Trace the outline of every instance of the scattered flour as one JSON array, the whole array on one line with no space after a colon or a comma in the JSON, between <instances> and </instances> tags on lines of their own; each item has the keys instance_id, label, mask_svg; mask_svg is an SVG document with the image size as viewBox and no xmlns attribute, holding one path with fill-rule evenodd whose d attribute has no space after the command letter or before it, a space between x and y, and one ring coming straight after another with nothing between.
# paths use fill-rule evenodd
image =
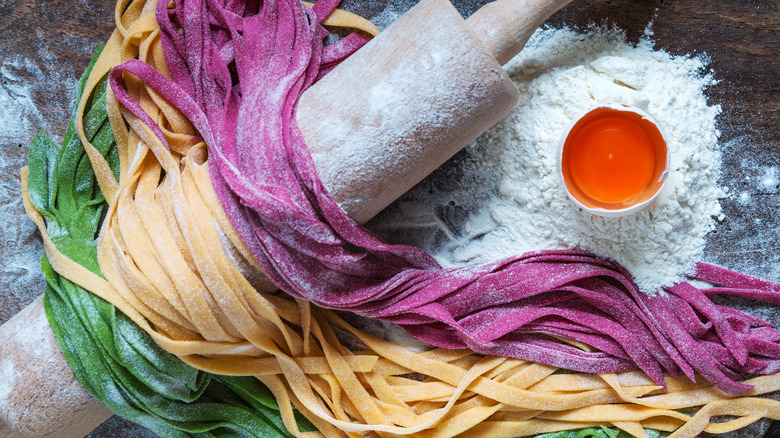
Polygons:
<instances>
[{"instance_id":1,"label":"scattered flour","mask_svg":"<svg viewBox=\"0 0 780 438\"><path fill-rule=\"evenodd\" d=\"M20 310L22 306L44 292L44 280L40 268L40 260L43 249L36 227L24 213L21 197L21 188L18 163L26 161L27 149L23 147L3 145L0 149L0 221L2 225L0 229L0 254L3 260L0 264L0 283L3 287L0 297L0 324Z\"/></svg>"},{"instance_id":2,"label":"scattered flour","mask_svg":"<svg viewBox=\"0 0 780 438\"><path fill-rule=\"evenodd\" d=\"M722 202L726 218L708 237L708 245L704 253L704 261L776 282L780 281L780 218L776 213L780 207L780 199L777 195L780 190L780 156L765 152L776 150L775 145L765 143L755 135L755 130L750 126L740 125L730 139L720 142L723 162L723 182L730 195ZM759 316L780 325L780 313L774 305L769 307Z\"/></svg>"},{"instance_id":3,"label":"scattered flour","mask_svg":"<svg viewBox=\"0 0 780 438\"><path fill-rule=\"evenodd\" d=\"M0 121L3 127L0 137L5 141L15 141L21 138L26 138L31 129L34 122L43 123L43 118L33 98L33 89L27 85L23 72L32 72L39 75L41 74L40 68L28 59L15 58L17 59L4 59L0 67L0 75L2 82L0 89Z\"/></svg>"},{"instance_id":4,"label":"scattered flour","mask_svg":"<svg viewBox=\"0 0 780 438\"><path fill-rule=\"evenodd\" d=\"M715 217L722 219L719 199L726 194L718 185L720 166L716 120L721 107L708 105L703 90L715 82L710 74L703 73L707 61L701 57L675 56L654 49L649 34L635 46L628 44L620 30L593 27L584 34L568 29L545 28L537 31L523 51L505 67L521 92L520 103L513 112L432 177L406 195L396 207L373 222L371 226L386 237L419 246L433 254L445 266L477 264L533 250L557 248L581 248L618 261L631 272L642 291L653 293L684 278L701 258L705 245L705 235L715 227ZM612 103L623 103L642 108L658 121L666 135L670 152L670 180L661 200L642 212L623 218L603 218L580 211L568 198L556 171L557 148L562 131L578 116L595 107ZM763 181L774 185L775 175L768 172Z\"/></svg>"},{"instance_id":5,"label":"scattered flour","mask_svg":"<svg viewBox=\"0 0 780 438\"><path fill-rule=\"evenodd\" d=\"M776 192L780 183L778 180L778 168L775 166L764 168L764 173L761 179L761 184L762 188L767 192L772 193Z\"/></svg>"},{"instance_id":6,"label":"scattered flour","mask_svg":"<svg viewBox=\"0 0 780 438\"><path fill-rule=\"evenodd\" d=\"M27 145L42 130L46 130L58 141L64 131L76 98L77 77L68 61L57 56L57 48L51 46L45 35L39 29L37 34L31 36L28 44L35 46L35 57L15 53L11 49L0 54L0 223L0 255L3 261L0 265L0 283L3 291L0 295L0 323L8 319L33 299L44 292L44 280L40 268L42 245L34 224L25 215L21 198L20 169L27 164ZM86 54L91 54L97 43L84 37L65 37L66 43Z\"/></svg>"},{"instance_id":7,"label":"scattered flour","mask_svg":"<svg viewBox=\"0 0 780 438\"><path fill-rule=\"evenodd\" d=\"M405 11L400 8L394 2L390 2L377 14L371 18L372 23L373 23L381 30L383 30L402 16Z\"/></svg>"},{"instance_id":8,"label":"scattered flour","mask_svg":"<svg viewBox=\"0 0 780 438\"><path fill-rule=\"evenodd\" d=\"M4 411L7 405L9 397L13 391L15 378L16 374L13 362L9 360L0 360L0 385L0 412Z\"/></svg>"},{"instance_id":9,"label":"scattered flour","mask_svg":"<svg viewBox=\"0 0 780 438\"><path fill-rule=\"evenodd\" d=\"M75 103L77 78L71 68L65 61L58 58L46 41L44 35L39 32L36 39L36 49L38 58L4 54L0 56L0 144L8 143L17 144L31 140L42 129L47 129L55 136L62 133L56 131L62 130L70 115L73 101ZM87 53L91 53L96 45L82 38L70 37L70 44ZM49 114L40 110L50 99L67 95L67 101L60 107L52 105Z\"/></svg>"}]
</instances>

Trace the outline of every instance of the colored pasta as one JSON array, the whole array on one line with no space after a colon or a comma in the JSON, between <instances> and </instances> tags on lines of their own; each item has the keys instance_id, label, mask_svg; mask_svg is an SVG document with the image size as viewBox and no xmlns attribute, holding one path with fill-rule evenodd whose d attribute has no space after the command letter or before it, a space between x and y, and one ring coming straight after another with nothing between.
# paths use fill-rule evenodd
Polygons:
<instances>
[{"instance_id":1,"label":"colored pasta","mask_svg":"<svg viewBox=\"0 0 780 438\"><path fill-rule=\"evenodd\" d=\"M178 2L155 7L154 2L121 0L117 6L117 29L87 75L76 112L74 129L91 163L90 184L96 183L108 204L93 261L80 259L62 250L48 230L51 222L39 191L26 189L30 180L24 171L25 206L43 234L48 262L55 273L112 304L162 348L193 368L188 397L229 388L237 395L252 384L226 377L218 389L207 386L195 369L219 375L255 377L275 395L283 426L294 436L375 436L410 435L422 437L521 436L609 425L641 438L647 429L671 432L673 437L694 436L702 431L723 432L740 428L761 417L780 419L780 402L756 396L778 390L779 336L764 323L733 311L727 320L703 292L683 284L670 290L671 298L618 295L629 288L627 276L615 265L583 253L557 252L529 255L471 272L468 283L491 283L493 274L518 267L524 274L553 265L580 276L524 298L539 305L521 307L530 321L517 327L529 330L478 339L479 330L470 332L480 353L462 348L464 339L429 319L435 312L385 314L373 307L362 313L400 323L422 339L453 348L414 352L356 329L332 312L297 296L280 293L263 275L258 254L245 229L235 226L237 204L223 201L237 185L214 178L214 172L233 172L231 151L214 151L215 134L200 128L214 122L203 115L215 96L201 92L186 70L193 65L169 64L163 45L165 37L173 47L180 37L168 6L191 12ZM775 285L750 283L745 277L702 264L700 275L728 288L711 290L777 301ZM671 315L667 298L682 312L695 310L707 316L718 335L694 339L683 321L672 325L653 322L653 314L683 320L684 314ZM274 3L281 20L307 21L311 27L303 29L321 38L317 16L329 13L335 2L317 3L315 16L293 1ZM551 356L543 352L556 349L569 357L548 365L497 353L514 352L519 345L538 352L540 360ZM233 4L213 19L225 21L216 38L227 37L244 10ZM555 307L558 301L581 297L594 317L586 331L571 303ZM418 268L403 281L424 283L442 280L427 276L434 268L421 256ZM615 372L558 374L559 366L579 362ZM717 363L692 364L681 358L687 348L703 357L728 357ZM479 329L492 319L518 314L475 313L468 322ZM222 76L216 81L230 95L250 92ZM348 53L365 40L359 36L344 38L339 52ZM320 71L306 73L308 83L338 62L338 57L326 57ZM97 128L90 123L93 108L105 101L105 114ZM658 343L655 350L636 351L629 344L637 339ZM693 378L698 371L716 382L669 377L668 373L683 373ZM296 409L317 428L317 432L300 429ZM344 346L343 337L354 337L364 347L353 352ZM770 374L737 382L737 370ZM513 342L514 348L489 349L500 338ZM617 329L620 324L643 330L640 337ZM95 137L109 128L116 146ZM248 40L267 28L241 28ZM254 403L246 399L231 404L239 411ZM713 417L727 415L736 417L725 423L710 422ZM607 335L594 329L598 324L615 326ZM41 187L41 171L31 173L33 184ZM622 314L606 314L605 305L614 305ZM269 274L279 284L285 270ZM362 20L340 13L351 24ZM667 339L655 333L674 329ZM692 416L678 410L698 407ZM203 109L194 104L193 95L202 101ZM386 246L381 249L391 255L396 249ZM103 92L107 76L112 87Z\"/></svg>"},{"instance_id":2,"label":"colored pasta","mask_svg":"<svg viewBox=\"0 0 780 438\"><path fill-rule=\"evenodd\" d=\"M584 372L613 373L639 368L661 384L664 372L693 378L697 372L728 393L738 395L750 390L733 379L741 373L769 373L780 364L780 349L762 347L773 342L760 327L750 327L742 340L738 332L750 318L733 323L722 317L722 310L710 304L698 289L684 283L668 289L673 298L649 297L639 292L622 266L583 252L563 250L524 254L482 266L441 269L429 255L415 248L386 244L345 215L319 181L295 119L295 105L300 94L329 68L323 62L346 49L321 46L320 32L312 27L315 20L297 6L279 3L264 3L261 19L246 10L234 11L192 0L168 9L158 3L156 16L161 24L160 39L172 80L142 61L130 60L113 69L111 85L118 100L137 121L139 134L161 151L169 140L119 78L133 74L177 107L191 121L208 147L209 174L215 193L241 244L277 287L294 297L323 307L349 311L395 323L425 342L444 348L470 348L479 353L508 356ZM220 330L228 326L216 320L221 314L205 293L189 293L180 306L199 310L200 333L216 340L231 340L235 335ZM700 330L679 317L678 311L694 312L696 304L717 325L715 345ZM596 353L562 345L547 336L563 337L596 347ZM197 42L197 51L187 47L188 35ZM224 14L234 14L235 21L219 19ZM160 163L168 173L175 162ZM254 62L262 54L268 54L264 64ZM357 40L344 39L339 44L350 45ZM191 282L188 292L202 286ZM230 39L242 29L242 39ZM178 182L170 182L179 196ZM166 263L183 263L164 257Z\"/></svg>"}]
</instances>

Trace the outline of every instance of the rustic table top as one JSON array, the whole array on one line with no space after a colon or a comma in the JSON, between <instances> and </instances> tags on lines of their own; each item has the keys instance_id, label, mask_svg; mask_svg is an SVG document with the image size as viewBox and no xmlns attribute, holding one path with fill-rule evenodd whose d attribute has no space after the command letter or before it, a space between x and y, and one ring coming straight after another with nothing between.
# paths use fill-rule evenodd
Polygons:
<instances>
[{"instance_id":1,"label":"rustic table top","mask_svg":"<svg viewBox=\"0 0 780 438\"><path fill-rule=\"evenodd\" d=\"M612 25L625 31L629 41L636 42L651 22L655 46L676 55L706 55L718 83L707 90L710 103L723 107L719 122L721 149L723 153L723 184L731 195L722 201L725 218L708 237L705 261L780 282L780 195L780 60L780 2L776 0L576 0L549 20L549 25L583 27L591 23ZM42 251L39 235L24 214L20 198L19 171L26 164L27 144L43 129L61 139L75 99L75 84L98 44L107 40L113 29L114 1L108 0L0 0L0 177L0 323L4 322L43 292L44 282L37 265ZM344 0L344 8L382 22L411 8L416 0ZM114 417L89 436L155 436L149 432ZM486 0L460 0L453 2L464 16L473 12ZM780 436L780 429L773 426L766 436Z\"/></svg>"}]
</instances>

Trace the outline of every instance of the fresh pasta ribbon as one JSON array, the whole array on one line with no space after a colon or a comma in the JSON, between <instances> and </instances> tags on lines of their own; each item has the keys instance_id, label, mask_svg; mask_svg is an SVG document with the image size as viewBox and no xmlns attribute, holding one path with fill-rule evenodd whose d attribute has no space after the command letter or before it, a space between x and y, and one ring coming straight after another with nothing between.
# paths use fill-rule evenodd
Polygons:
<instances>
[{"instance_id":1,"label":"fresh pasta ribbon","mask_svg":"<svg viewBox=\"0 0 780 438\"><path fill-rule=\"evenodd\" d=\"M22 176L27 212L40 229L50 264L58 274L111 303L165 350L193 368L218 375L252 376L265 385L277 401L282 424L295 437L323 436L512 437L592 427L607 423L641 438L649 428L672 433L672 437L694 436L702 431L723 432L740 428L761 417L780 419L780 402L758 396L780 389L780 377L775 373L724 386L734 392L750 390L744 397L733 397L695 374L693 367L683 370L698 381L669 377L664 371L679 371L671 358L661 358L652 376L637 372L558 374L560 367L502 355L480 354L465 348L413 351L354 328L332 311L276 291L259 267L266 266L233 220L238 204L221 202L230 183L214 178L214 172L232 172L229 153L212 151L213 132L202 129L208 121L195 98L209 106L213 96L180 78L184 88L175 88L173 79L184 74L184 65L169 65L163 49L163 34L156 20L169 17L168 8L182 8L181 2L160 5L140 0L121 0L117 5L117 29L92 69L77 108L76 129L94 170L94 178L108 203L95 254L100 273L94 272L61 252L47 230L45 213L29 194L26 170ZM541 350L559 349L575 360L605 361L612 352L614 367L631 368L635 357L648 358L687 344L686 331L659 346L659 351L631 352L627 342L610 343L591 329L584 338L569 340L581 326L527 310L529 324L543 325L545 337L516 337ZM582 296L597 302L595 292L582 286L629 281L615 274L614 266L581 253L548 253L529 256L529 260L574 267L583 279L609 277L606 281L559 286L563 297ZM107 117L116 143L118 178L105 154L92 152L85 116L89 98L107 74L113 83L105 95ZM711 316L726 345L734 343L731 329L699 295L688 288L673 291L682 303ZM647 314L631 315L627 297L609 296L609 303L624 312L622 321L646 323L648 340L662 327ZM775 362L735 345L734 361L757 371ZM396 320L423 331L428 317L440 317L434 305L421 317L399 313ZM748 328L758 323L752 319L740 336L752 336L765 352L778 340L759 328L753 333ZM293 2L281 1L274 12L310 17ZM214 19L230 25L241 11L226 10ZM300 430L295 411L302 413L318 431ZM726 272L709 271L724 284L737 280ZM482 271L491 282L507 264ZM723 414L737 417L726 423L713 423L712 418ZM489 319L483 314L468 322L482 328ZM663 306L657 302L638 300L641 306ZM574 309L560 307L560 314L576 313ZM329 2L315 8L327 10L336 4ZM315 80L319 73L307 72L307 81ZM166 38L177 39L185 36L168 32ZM698 408L692 416L678 410ZM604 316L596 322L617 324ZM482 331L474 330L474 340L479 342ZM351 339L355 345L348 349L343 339ZM312 36L321 31L313 21ZM750 319L733 313L732 320ZM552 298L537 298L539 306ZM224 382L241 392L241 385ZM233 82L220 82L228 91Z\"/></svg>"}]
</instances>

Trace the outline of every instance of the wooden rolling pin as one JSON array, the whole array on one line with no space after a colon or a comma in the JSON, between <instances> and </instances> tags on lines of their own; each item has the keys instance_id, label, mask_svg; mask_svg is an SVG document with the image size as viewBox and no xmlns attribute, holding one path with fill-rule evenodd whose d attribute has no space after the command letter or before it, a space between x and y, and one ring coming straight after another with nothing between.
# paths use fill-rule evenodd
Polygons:
<instances>
[{"instance_id":1,"label":"wooden rolling pin","mask_svg":"<svg viewBox=\"0 0 780 438\"><path fill-rule=\"evenodd\" d=\"M357 221L364 223L507 114L517 102L518 91L500 66L519 52L535 29L548 17L572 0L500 0L486 5L465 21L447 0L424 0L303 94L298 109L298 121L323 181L339 204ZM16 436L39 437L82 437L108 418L112 412L87 393L74 377L56 343L39 299L0 327L0 438Z\"/></svg>"},{"instance_id":2,"label":"wooden rolling pin","mask_svg":"<svg viewBox=\"0 0 780 438\"><path fill-rule=\"evenodd\" d=\"M535 29L549 16L572 0L501 0L487 4L465 21L447 0L424 0L302 95L297 114L298 123L311 152L321 180L341 206L353 219L362 223L367 221L507 114L517 102L519 92L500 66L519 53Z\"/></svg>"}]
</instances>

